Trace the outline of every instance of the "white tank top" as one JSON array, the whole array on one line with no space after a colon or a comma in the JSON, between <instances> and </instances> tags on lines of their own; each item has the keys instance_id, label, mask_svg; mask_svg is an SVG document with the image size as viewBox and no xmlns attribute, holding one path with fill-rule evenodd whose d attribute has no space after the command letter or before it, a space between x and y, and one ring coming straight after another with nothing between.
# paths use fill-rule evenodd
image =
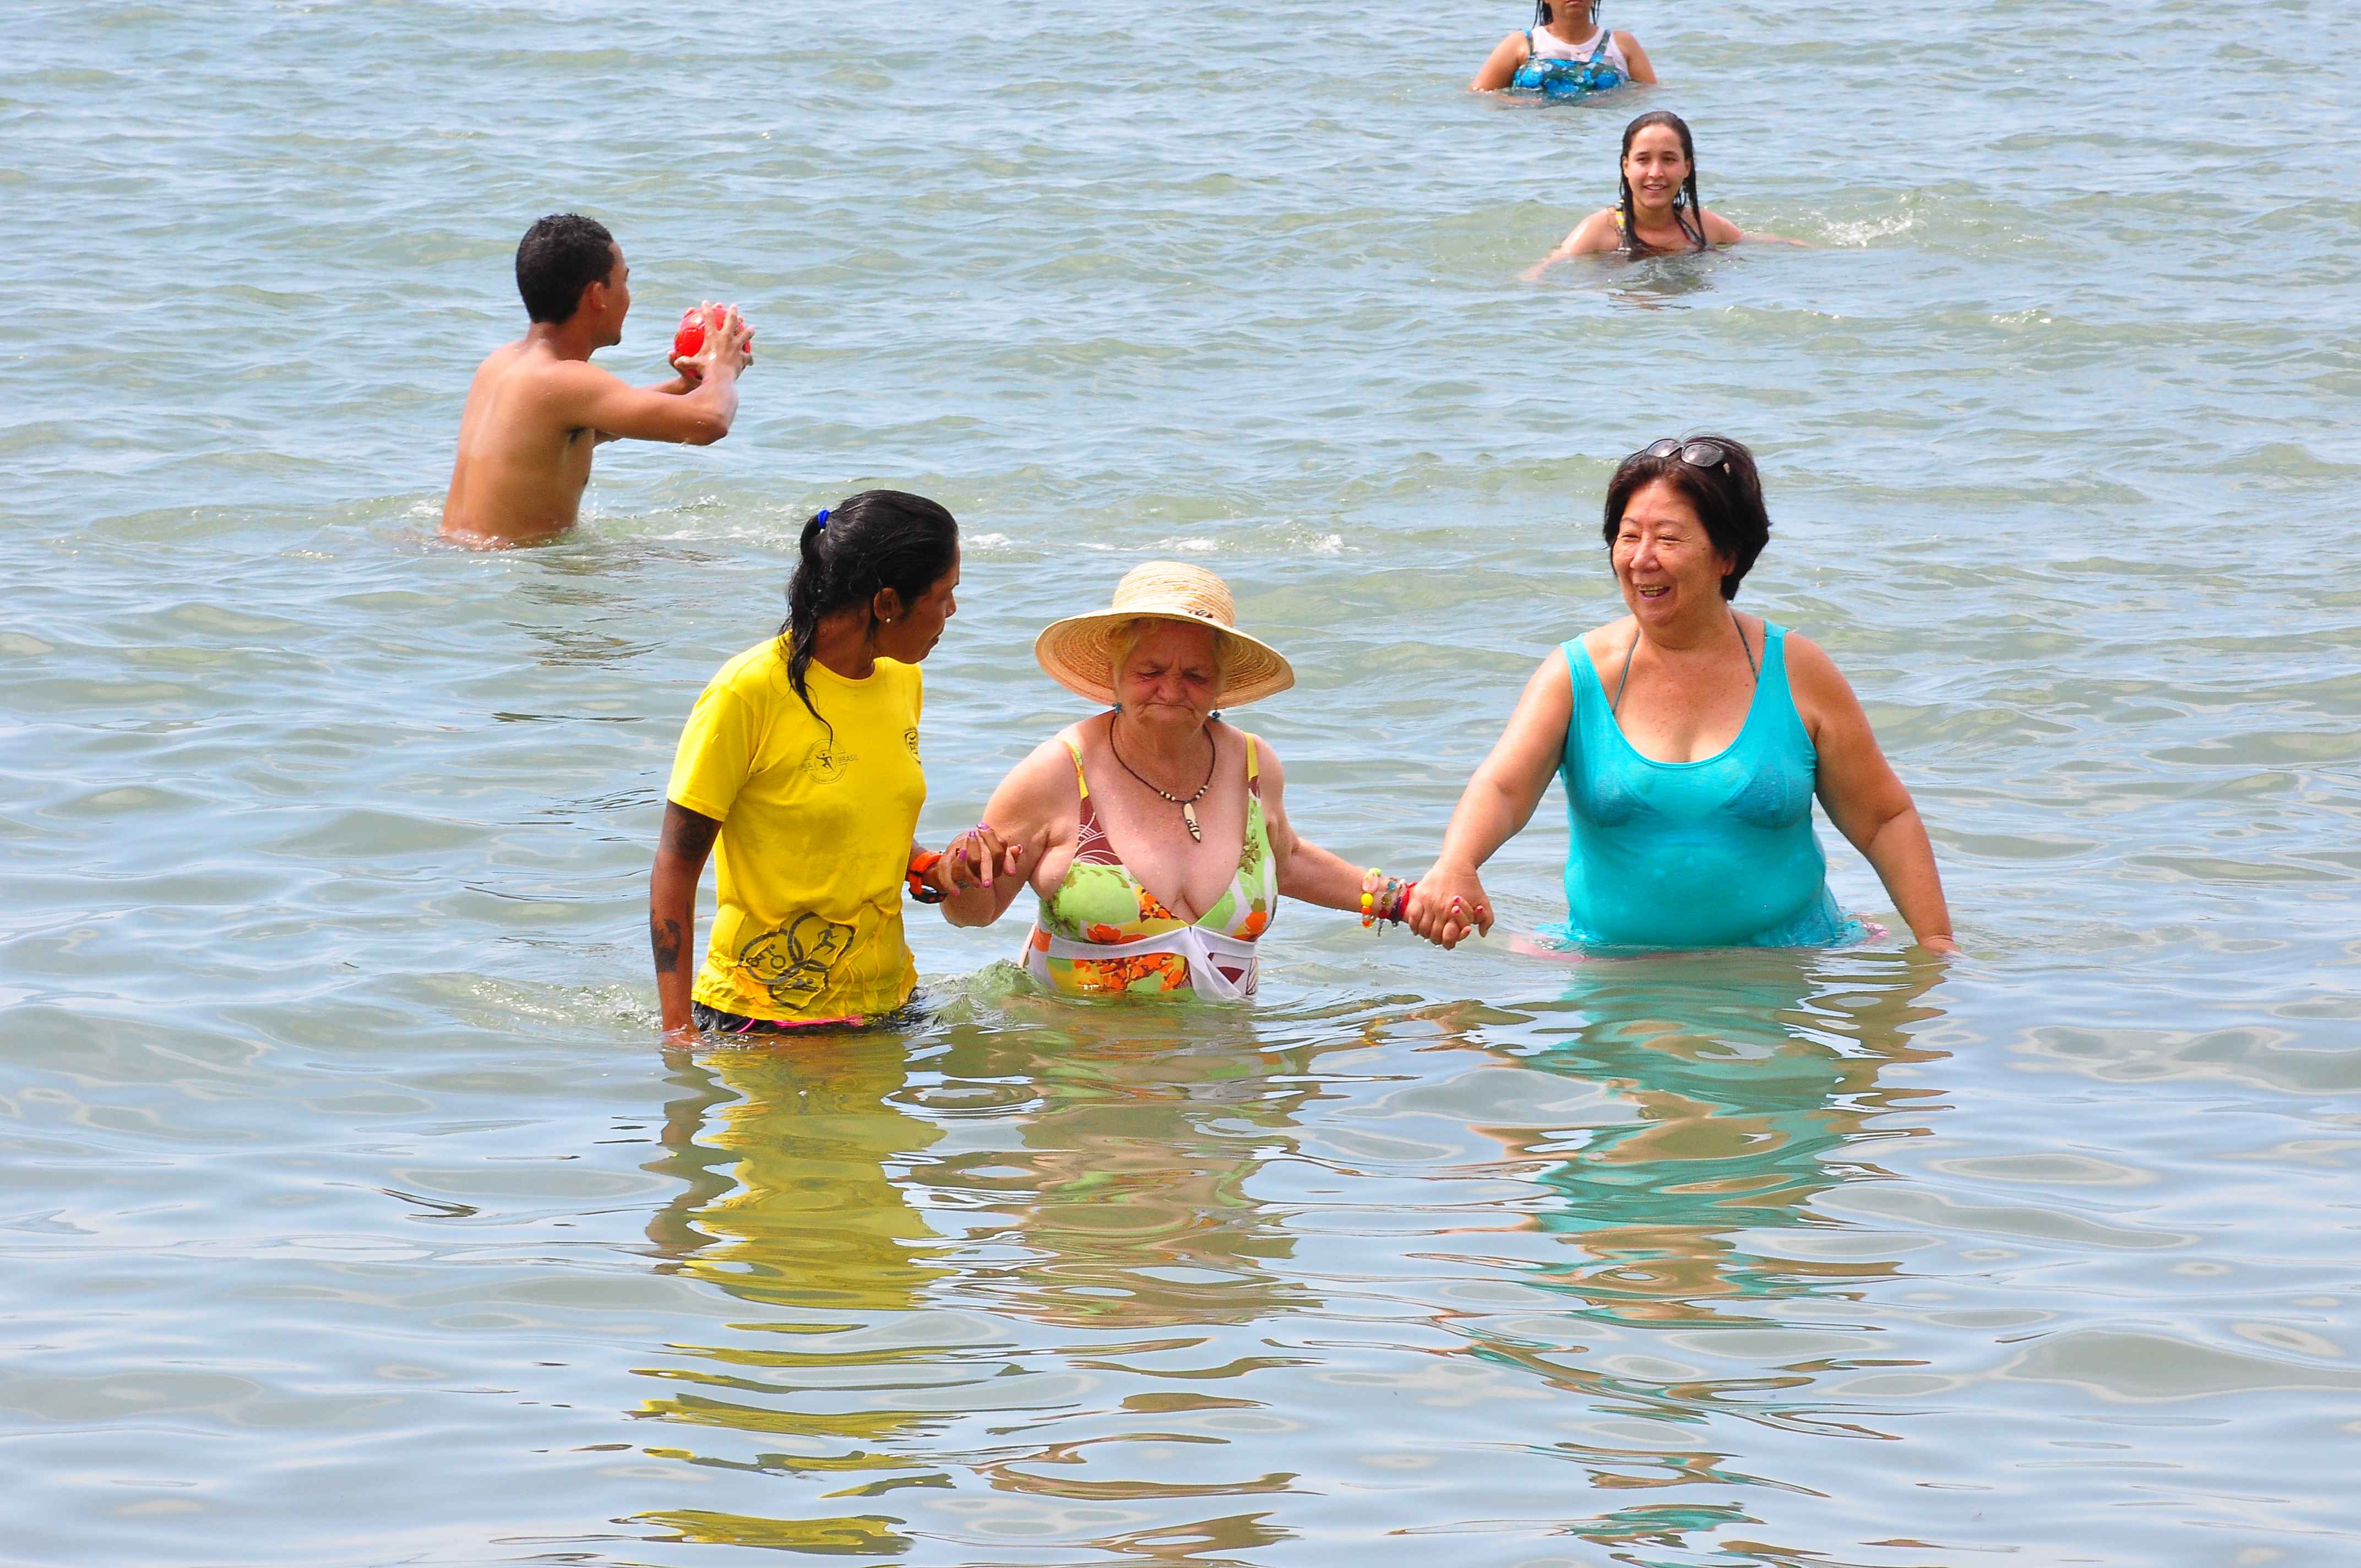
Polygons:
<instances>
[{"instance_id":1,"label":"white tank top","mask_svg":"<svg viewBox=\"0 0 2361 1568\"><path fill-rule=\"evenodd\" d=\"M1599 27L1577 44L1567 42L1544 27L1535 27L1531 34L1531 57L1537 60L1587 60L1604 44L1603 59L1627 79L1631 75L1629 65L1611 30Z\"/></svg>"}]
</instances>

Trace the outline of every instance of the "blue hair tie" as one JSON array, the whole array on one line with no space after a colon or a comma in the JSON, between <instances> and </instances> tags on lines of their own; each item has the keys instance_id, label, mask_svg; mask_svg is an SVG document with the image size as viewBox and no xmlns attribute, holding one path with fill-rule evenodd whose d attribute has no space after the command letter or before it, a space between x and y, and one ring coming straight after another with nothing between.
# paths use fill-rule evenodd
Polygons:
<instances>
[{"instance_id":1,"label":"blue hair tie","mask_svg":"<svg viewBox=\"0 0 2361 1568\"><path fill-rule=\"evenodd\" d=\"M817 515L816 521L818 528L823 531L829 521L831 514L830 509L821 508Z\"/></svg>"}]
</instances>

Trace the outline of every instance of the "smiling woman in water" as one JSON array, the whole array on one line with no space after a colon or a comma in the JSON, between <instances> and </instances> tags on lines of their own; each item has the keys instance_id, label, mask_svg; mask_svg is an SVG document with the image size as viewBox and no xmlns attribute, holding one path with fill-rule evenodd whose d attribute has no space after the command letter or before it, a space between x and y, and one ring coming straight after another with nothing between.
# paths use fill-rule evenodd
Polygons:
<instances>
[{"instance_id":1,"label":"smiling woman in water","mask_svg":"<svg viewBox=\"0 0 2361 1568\"><path fill-rule=\"evenodd\" d=\"M1768 539L1769 523L1752 453L1726 437L1660 441L1623 460L1607 489L1603 533L1629 616L1564 643L1532 674L1503 735L1460 797L1438 860L1415 886L1408 915L1415 930L1446 947L1495 920L1477 869L1529 820L1554 773L1564 775L1571 834L1565 874L1569 938L1584 946L1664 948L1830 946L1858 939L1861 927L1834 904L1812 821L1812 798L1871 863L1921 945L1952 950L1951 923L1927 836L1911 796L1884 759L1856 696L1825 652L1776 624L1735 611L1731 600Z\"/></svg>"},{"instance_id":2,"label":"smiling woman in water","mask_svg":"<svg viewBox=\"0 0 2361 1568\"><path fill-rule=\"evenodd\" d=\"M1555 262L1578 256L1619 252L1630 256L1696 251L1749 241L1799 245L1803 243L1766 233L1749 233L1703 207L1697 192L1695 150L1690 128L1679 115L1661 109L1633 118L1623 132L1617 205L1593 213L1569 233L1556 249L1523 274L1527 281L1537 278Z\"/></svg>"}]
</instances>

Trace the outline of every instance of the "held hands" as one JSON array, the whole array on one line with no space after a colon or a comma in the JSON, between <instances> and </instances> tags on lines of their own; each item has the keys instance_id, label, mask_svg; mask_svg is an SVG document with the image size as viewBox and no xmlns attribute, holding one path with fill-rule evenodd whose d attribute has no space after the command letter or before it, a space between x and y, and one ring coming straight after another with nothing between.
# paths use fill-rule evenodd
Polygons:
<instances>
[{"instance_id":1,"label":"held hands","mask_svg":"<svg viewBox=\"0 0 2361 1568\"><path fill-rule=\"evenodd\" d=\"M1419 936L1449 949L1469 936L1488 934L1495 921L1489 900L1474 868L1437 863L1417 881L1411 897L1406 921Z\"/></svg>"},{"instance_id":2,"label":"held hands","mask_svg":"<svg viewBox=\"0 0 2361 1568\"><path fill-rule=\"evenodd\" d=\"M948 898L974 887L992 888L996 868L1000 874L1013 876L1017 872L1021 851L1019 847L1007 843L990 824L980 824L954 837L927 874L927 882Z\"/></svg>"},{"instance_id":3,"label":"held hands","mask_svg":"<svg viewBox=\"0 0 2361 1568\"><path fill-rule=\"evenodd\" d=\"M717 305L706 301L692 313L676 337L669 361L675 372L694 385L702 382L709 369L719 365L741 373L753 362L753 329L746 323L734 305ZM701 331L693 323L701 320L705 324Z\"/></svg>"}]
</instances>

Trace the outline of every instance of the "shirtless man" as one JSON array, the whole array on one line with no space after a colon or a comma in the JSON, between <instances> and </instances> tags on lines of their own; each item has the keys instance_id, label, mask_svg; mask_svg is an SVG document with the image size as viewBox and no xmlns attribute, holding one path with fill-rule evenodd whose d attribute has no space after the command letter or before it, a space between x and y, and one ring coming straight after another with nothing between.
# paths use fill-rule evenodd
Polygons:
<instances>
[{"instance_id":1,"label":"shirtless man","mask_svg":"<svg viewBox=\"0 0 2361 1568\"><path fill-rule=\"evenodd\" d=\"M533 223L517 249L516 276L531 323L525 337L494 351L477 370L467 399L442 525L444 535L476 545L539 543L573 526L597 444L623 437L708 445L727 435L738 406L737 377L751 359L751 332L732 307L697 355L675 360L675 379L650 388L635 388L588 362L595 350L618 343L631 302L628 264L605 226L577 214L552 214Z\"/></svg>"}]
</instances>

